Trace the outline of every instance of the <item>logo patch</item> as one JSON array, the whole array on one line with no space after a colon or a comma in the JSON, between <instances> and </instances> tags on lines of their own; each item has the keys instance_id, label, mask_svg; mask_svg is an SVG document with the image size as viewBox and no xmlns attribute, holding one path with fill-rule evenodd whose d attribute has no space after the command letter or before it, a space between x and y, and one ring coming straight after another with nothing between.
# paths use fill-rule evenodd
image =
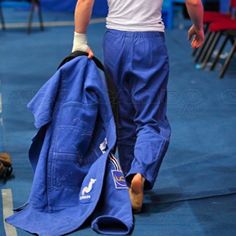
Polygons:
<instances>
[{"instance_id":1,"label":"logo patch","mask_svg":"<svg viewBox=\"0 0 236 236\"><path fill-rule=\"evenodd\" d=\"M93 187L94 183L95 185L96 179L91 178L89 183L88 186L85 186L82 191L81 193L80 200L87 200L91 199L91 195L88 194L92 191Z\"/></svg>"},{"instance_id":2,"label":"logo patch","mask_svg":"<svg viewBox=\"0 0 236 236\"><path fill-rule=\"evenodd\" d=\"M117 189L126 189L128 188L126 182L125 178L122 171L118 170L112 170L112 174L116 190Z\"/></svg>"}]
</instances>

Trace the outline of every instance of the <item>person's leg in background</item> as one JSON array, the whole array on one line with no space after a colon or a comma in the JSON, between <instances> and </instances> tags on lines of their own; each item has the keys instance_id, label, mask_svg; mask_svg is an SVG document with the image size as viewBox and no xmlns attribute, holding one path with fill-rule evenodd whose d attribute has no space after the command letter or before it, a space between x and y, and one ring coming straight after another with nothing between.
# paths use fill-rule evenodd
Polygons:
<instances>
[{"instance_id":1,"label":"person's leg in background","mask_svg":"<svg viewBox=\"0 0 236 236\"><path fill-rule=\"evenodd\" d=\"M130 184L130 196L132 204L134 210L139 211L141 210L143 199L143 189L151 189L155 181L161 164L169 143L170 133L170 127L166 117L167 87L169 69L167 51L165 46L164 33L150 32L137 33L133 32L107 31L104 42L104 60L106 67L116 84L119 92L120 114L118 141L119 156L122 168L124 168L128 183Z\"/></svg>"}]
</instances>

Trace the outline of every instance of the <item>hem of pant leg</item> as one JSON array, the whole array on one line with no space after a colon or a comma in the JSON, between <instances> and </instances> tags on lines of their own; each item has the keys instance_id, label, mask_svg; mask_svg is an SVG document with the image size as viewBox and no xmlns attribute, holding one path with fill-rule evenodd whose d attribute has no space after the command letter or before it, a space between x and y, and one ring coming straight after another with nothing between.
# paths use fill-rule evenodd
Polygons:
<instances>
[{"instance_id":1,"label":"hem of pant leg","mask_svg":"<svg viewBox=\"0 0 236 236\"><path fill-rule=\"evenodd\" d=\"M138 173L142 175L145 179L144 190L149 190L153 188L154 182L151 178L148 178L150 177L146 175L145 172L144 173L141 169L137 168L138 169L133 168L131 172L130 170L126 176L127 185L130 186L133 176Z\"/></svg>"},{"instance_id":2,"label":"hem of pant leg","mask_svg":"<svg viewBox=\"0 0 236 236\"><path fill-rule=\"evenodd\" d=\"M130 184L134 175L138 173L140 173L145 179L144 190L151 190L153 187L157 177L160 170L161 165L163 161L164 157L166 154L169 144L169 140L165 139L162 143L160 148L161 152L160 150L161 154L163 151L163 149L166 149L165 154L163 154L163 156L160 162L155 169L156 170L151 172L154 173L151 177L150 174L146 174L146 171L143 171L142 168L138 167L133 167L133 169L131 165L131 169L126 175L126 177L127 185L130 186ZM135 165L134 163L133 165Z\"/></svg>"}]
</instances>

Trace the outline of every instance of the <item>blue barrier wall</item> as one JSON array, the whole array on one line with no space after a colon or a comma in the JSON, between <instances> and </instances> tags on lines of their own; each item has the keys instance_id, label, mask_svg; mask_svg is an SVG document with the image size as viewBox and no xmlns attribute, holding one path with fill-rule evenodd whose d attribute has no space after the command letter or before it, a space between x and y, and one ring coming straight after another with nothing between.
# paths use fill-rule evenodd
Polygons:
<instances>
[{"instance_id":1,"label":"blue barrier wall","mask_svg":"<svg viewBox=\"0 0 236 236\"><path fill-rule=\"evenodd\" d=\"M75 5L77 1L78 0L68 0L64 1L52 0L41 0L42 7L49 10L58 11L73 11L75 7Z\"/></svg>"},{"instance_id":2,"label":"blue barrier wall","mask_svg":"<svg viewBox=\"0 0 236 236\"><path fill-rule=\"evenodd\" d=\"M105 17L107 14L108 8L107 4L107 0L95 0L93 12L93 16L96 17Z\"/></svg>"},{"instance_id":3,"label":"blue barrier wall","mask_svg":"<svg viewBox=\"0 0 236 236\"><path fill-rule=\"evenodd\" d=\"M73 12L76 4L77 0L68 0L64 1L52 0L41 0L42 7L45 9L56 11L66 11ZM94 8L93 12L93 16L98 17L102 17L106 15L107 11L107 0L95 0Z\"/></svg>"}]
</instances>

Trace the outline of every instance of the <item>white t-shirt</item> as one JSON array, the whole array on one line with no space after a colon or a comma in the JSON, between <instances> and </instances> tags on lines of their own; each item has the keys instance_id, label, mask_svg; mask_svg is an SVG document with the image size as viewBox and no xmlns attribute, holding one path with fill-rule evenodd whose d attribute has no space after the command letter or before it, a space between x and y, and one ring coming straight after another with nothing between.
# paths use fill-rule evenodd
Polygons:
<instances>
[{"instance_id":1,"label":"white t-shirt","mask_svg":"<svg viewBox=\"0 0 236 236\"><path fill-rule=\"evenodd\" d=\"M109 10L108 15L106 21L106 27L109 29L113 29L127 31L159 31L164 32L164 26L161 13L163 0L107 0L108 2Z\"/></svg>"}]
</instances>

